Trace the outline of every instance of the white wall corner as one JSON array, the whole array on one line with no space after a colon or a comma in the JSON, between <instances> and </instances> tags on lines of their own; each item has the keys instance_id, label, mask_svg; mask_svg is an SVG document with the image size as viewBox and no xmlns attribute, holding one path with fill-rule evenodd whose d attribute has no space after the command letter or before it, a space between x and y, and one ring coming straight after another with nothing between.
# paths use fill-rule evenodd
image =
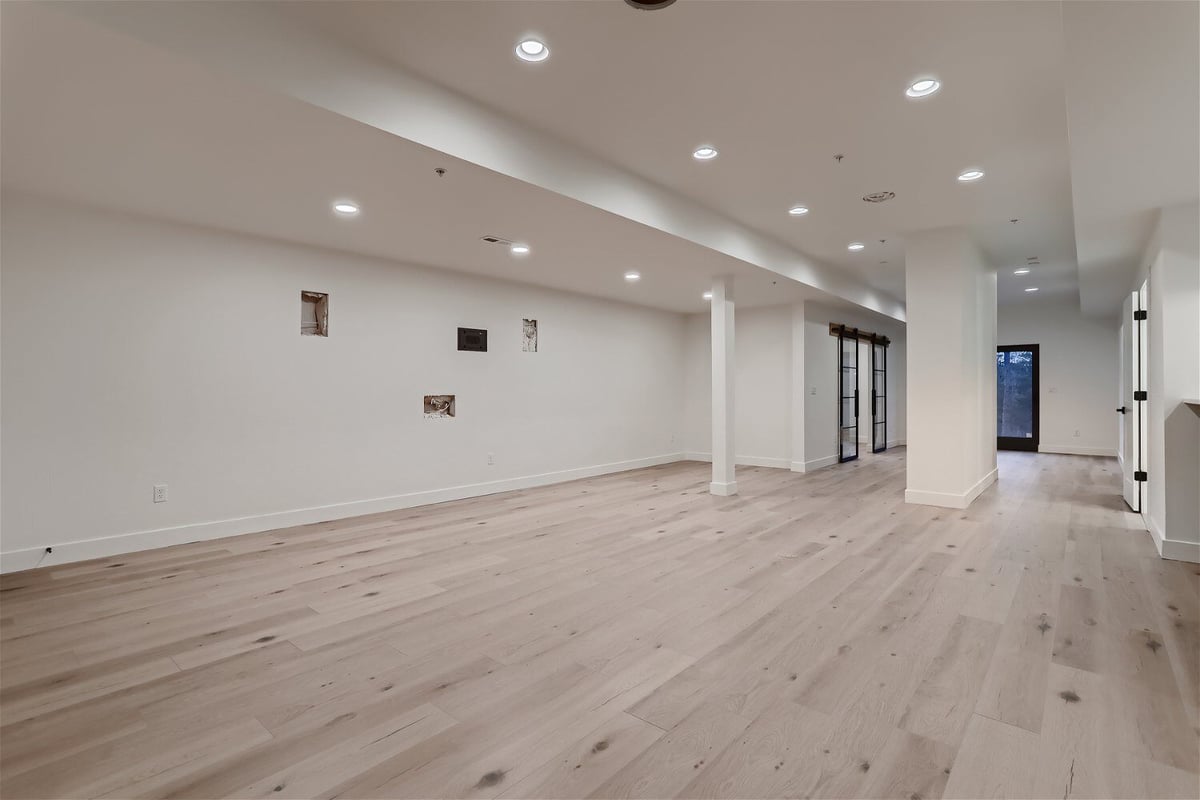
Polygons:
<instances>
[{"instance_id":1,"label":"white wall corner","mask_svg":"<svg viewBox=\"0 0 1200 800\"><path fill-rule=\"evenodd\" d=\"M960 509L966 508L997 480L998 469L993 469L966 491L961 493L950 493L905 489L905 503Z\"/></svg>"},{"instance_id":2,"label":"white wall corner","mask_svg":"<svg viewBox=\"0 0 1200 800\"><path fill-rule=\"evenodd\" d=\"M1165 559L1194 563L1200 563L1200 543L1170 539L1166 538L1154 518L1145 515L1146 522L1156 548L1160 556Z\"/></svg>"}]
</instances>

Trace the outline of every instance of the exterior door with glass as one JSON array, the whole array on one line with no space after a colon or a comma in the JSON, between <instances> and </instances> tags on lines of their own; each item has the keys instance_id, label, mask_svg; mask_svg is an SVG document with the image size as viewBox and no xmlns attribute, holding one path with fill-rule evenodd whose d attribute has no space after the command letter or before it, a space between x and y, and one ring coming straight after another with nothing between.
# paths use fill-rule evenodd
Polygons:
<instances>
[{"instance_id":1,"label":"exterior door with glass","mask_svg":"<svg viewBox=\"0 0 1200 800\"><path fill-rule=\"evenodd\" d=\"M1001 346L997 348L997 449L1032 451L1037 452L1039 442L1039 379L1038 344Z\"/></svg>"}]
</instances>

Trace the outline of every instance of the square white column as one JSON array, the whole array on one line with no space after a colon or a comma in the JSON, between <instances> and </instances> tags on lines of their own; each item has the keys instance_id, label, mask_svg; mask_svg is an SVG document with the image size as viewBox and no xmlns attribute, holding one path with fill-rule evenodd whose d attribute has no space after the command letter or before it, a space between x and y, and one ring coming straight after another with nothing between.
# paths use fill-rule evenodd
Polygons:
<instances>
[{"instance_id":1,"label":"square white column","mask_svg":"<svg viewBox=\"0 0 1200 800\"><path fill-rule=\"evenodd\" d=\"M735 354L733 276L723 276L715 279L712 287L711 311L712 443L712 480L709 491L714 495L727 496L736 494L734 434L734 404Z\"/></svg>"}]
</instances>

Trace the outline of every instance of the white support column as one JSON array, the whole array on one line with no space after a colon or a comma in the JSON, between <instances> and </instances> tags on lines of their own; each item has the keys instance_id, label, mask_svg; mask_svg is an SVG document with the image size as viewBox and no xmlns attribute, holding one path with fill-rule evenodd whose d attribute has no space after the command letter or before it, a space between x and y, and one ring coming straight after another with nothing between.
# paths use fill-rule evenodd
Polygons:
<instances>
[{"instance_id":1,"label":"white support column","mask_svg":"<svg viewBox=\"0 0 1200 800\"><path fill-rule=\"evenodd\" d=\"M727 496L736 494L734 429L735 425L734 405L735 350L733 276L721 276L713 280L711 307L712 445L712 480L709 491L714 495Z\"/></svg>"},{"instance_id":2,"label":"white support column","mask_svg":"<svg viewBox=\"0 0 1200 800\"><path fill-rule=\"evenodd\" d=\"M807 385L805 369L805 332L806 320L804 303L796 303L792 310L791 363L791 458L790 469L794 472L805 472Z\"/></svg>"},{"instance_id":3,"label":"white support column","mask_svg":"<svg viewBox=\"0 0 1200 800\"><path fill-rule=\"evenodd\" d=\"M996 276L965 229L940 229L906 236L907 358L907 475L906 502L964 509L996 480Z\"/></svg>"}]
</instances>

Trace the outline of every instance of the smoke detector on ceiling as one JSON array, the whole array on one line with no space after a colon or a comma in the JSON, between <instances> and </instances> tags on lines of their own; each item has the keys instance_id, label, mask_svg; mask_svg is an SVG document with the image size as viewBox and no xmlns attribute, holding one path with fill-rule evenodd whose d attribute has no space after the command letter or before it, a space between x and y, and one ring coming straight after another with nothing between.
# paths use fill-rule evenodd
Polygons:
<instances>
[{"instance_id":1,"label":"smoke detector on ceiling","mask_svg":"<svg viewBox=\"0 0 1200 800\"><path fill-rule=\"evenodd\" d=\"M866 202L871 203L881 203L892 199L895 197L895 193L891 191L882 191L864 195L862 199Z\"/></svg>"},{"instance_id":2,"label":"smoke detector on ceiling","mask_svg":"<svg viewBox=\"0 0 1200 800\"><path fill-rule=\"evenodd\" d=\"M676 0L625 0L626 4L638 10L659 10L667 7L673 4Z\"/></svg>"}]
</instances>

